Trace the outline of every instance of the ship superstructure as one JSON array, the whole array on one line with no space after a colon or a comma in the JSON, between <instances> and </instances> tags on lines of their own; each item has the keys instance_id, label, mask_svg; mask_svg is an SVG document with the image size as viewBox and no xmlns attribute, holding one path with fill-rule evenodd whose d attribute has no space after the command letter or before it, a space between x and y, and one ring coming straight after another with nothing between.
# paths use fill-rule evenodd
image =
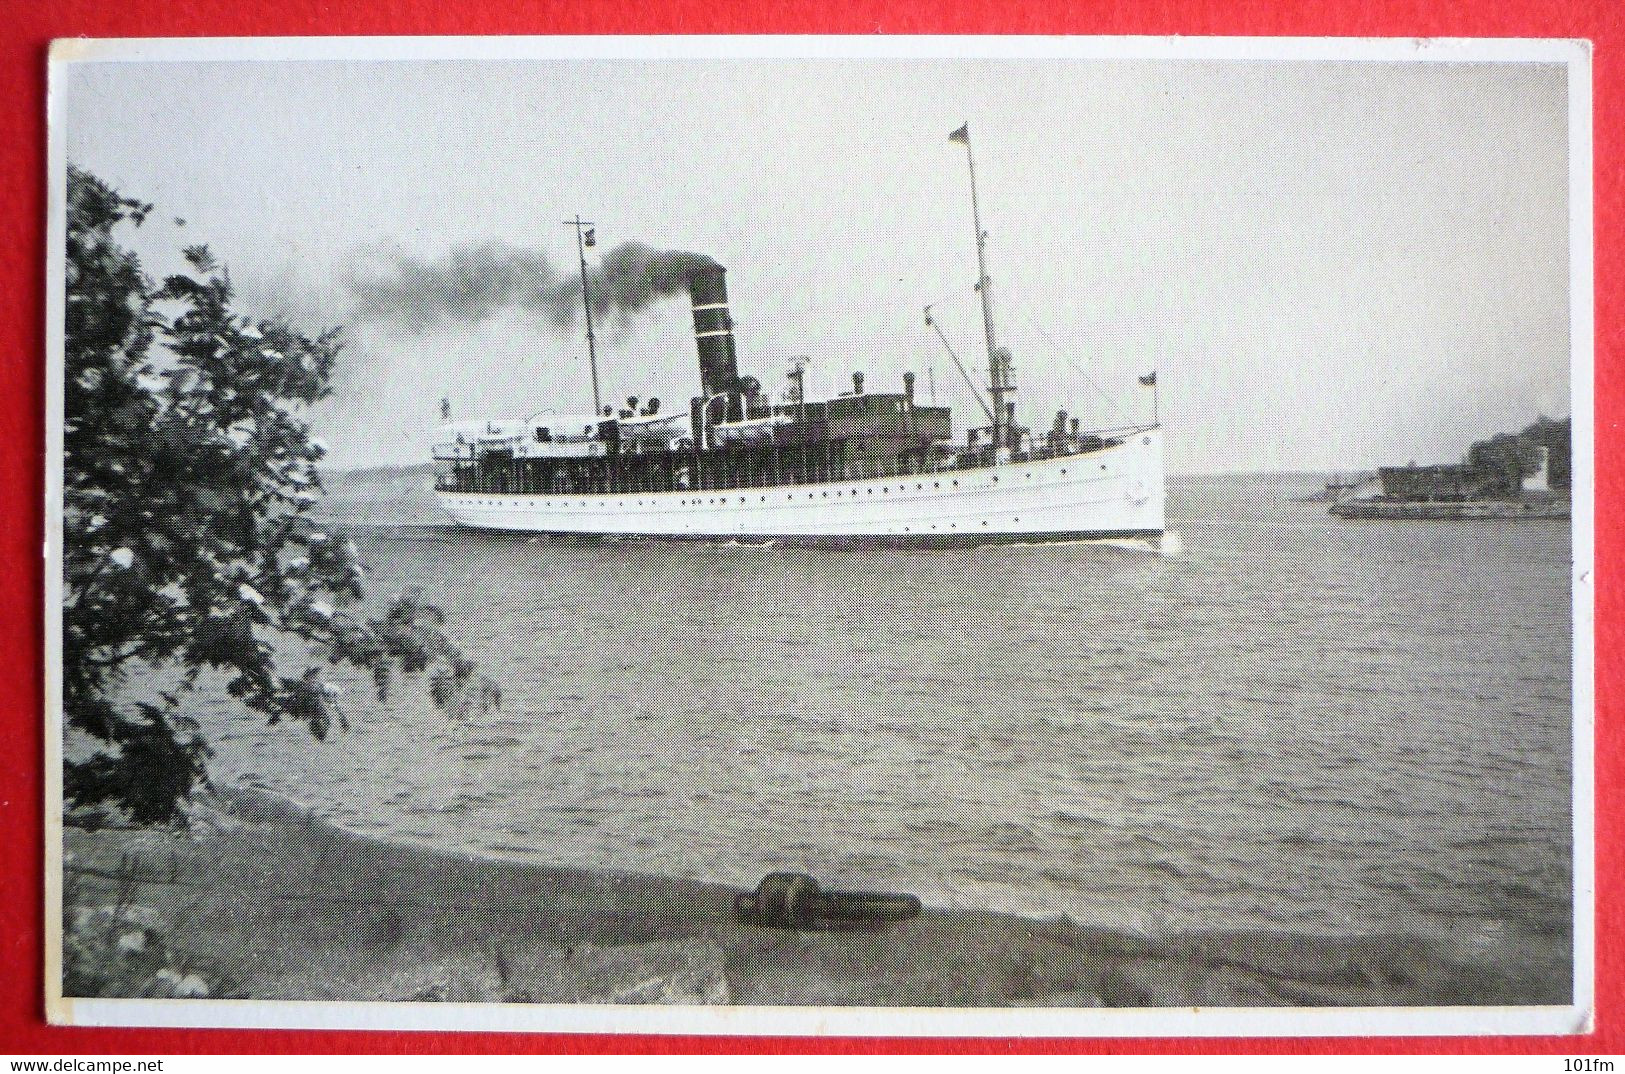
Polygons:
<instances>
[{"instance_id":1,"label":"ship superstructure","mask_svg":"<svg viewBox=\"0 0 1625 1074\"><path fill-rule=\"evenodd\" d=\"M451 423L443 427L433 450L440 502L456 522L474 527L565 535L969 543L1017 540L1159 537L1163 530L1164 488L1161 427L1156 423L1086 431L1063 411L1039 434L1017 423L1010 354L997 343L972 162L973 215L977 233L978 280L988 352L988 398L977 396L987 422L953 443L950 409L918 400L912 372L895 391L868 391L863 372L851 373L851 389L829 398L808 399L804 363L791 366L786 391L771 399L755 376L740 375L724 267L700 263L688 275L701 388L685 411L666 411L658 399L629 398L624 407L571 416L546 412L524 419ZM969 150L968 126L950 136Z\"/></svg>"}]
</instances>

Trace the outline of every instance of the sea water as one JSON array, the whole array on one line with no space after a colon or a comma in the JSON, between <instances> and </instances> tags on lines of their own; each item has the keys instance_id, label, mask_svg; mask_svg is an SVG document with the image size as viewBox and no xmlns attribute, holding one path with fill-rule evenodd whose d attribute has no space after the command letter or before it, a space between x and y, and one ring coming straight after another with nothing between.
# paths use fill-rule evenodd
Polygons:
<instances>
[{"instance_id":1,"label":"sea water","mask_svg":"<svg viewBox=\"0 0 1625 1074\"><path fill-rule=\"evenodd\" d=\"M366 680L350 681L344 702L352 727L324 742L221 709L209 716L217 776L270 786L355 831L480 854L722 881L750 888L768 870L805 870L830 885L912 891L933 905L997 908L1161 935L1190 929L1267 930L1332 936L1417 935L1493 962L1512 947L1561 961L1571 930L1570 542L1566 523L1344 522L1291 497L1317 488L1315 478L1193 478L1171 482L1167 511L1179 551L1082 544L919 550L618 541L569 543L445 528L418 474L393 486L341 481L330 508L353 528L378 597L414 584L448 611L450 631L503 691L500 711L449 718L408 681L380 705Z\"/></svg>"}]
</instances>

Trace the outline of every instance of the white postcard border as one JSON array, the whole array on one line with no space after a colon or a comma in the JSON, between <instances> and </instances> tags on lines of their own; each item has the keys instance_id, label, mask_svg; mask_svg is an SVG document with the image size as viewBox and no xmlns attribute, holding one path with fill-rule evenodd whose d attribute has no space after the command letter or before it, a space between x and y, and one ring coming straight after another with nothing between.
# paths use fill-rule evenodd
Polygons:
<instances>
[{"instance_id":1,"label":"white postcard border","mask_svg":"<svg viewBox=\"0 0 1625 1074\"><path fill-rule=\"evenodd\" d=\"M49 96L45 426L45 831L46 1009L50 1022L70 1025L673 1034L1058 1037L1212 1037L1510 1035L1587 1033L1594 1029L1594 497L1592 103L1591 43L1583 40L1422 38L1410 39L967 36L788 36L414 37L63 39L51 48L52 91ZM85 63L478 60L1003 59L1307 62L1540 63L1567 65L1569 81L1571 413L1573 418L1573 882L1574 1002L1566 1006L1273 1009L1269 1008L1043 1009L621 1006L64 998L61 994L61 696L58 676L61 642L61 534L66 158L60 101L53 78L60 65Z\"/></svg>"}]
</instances>

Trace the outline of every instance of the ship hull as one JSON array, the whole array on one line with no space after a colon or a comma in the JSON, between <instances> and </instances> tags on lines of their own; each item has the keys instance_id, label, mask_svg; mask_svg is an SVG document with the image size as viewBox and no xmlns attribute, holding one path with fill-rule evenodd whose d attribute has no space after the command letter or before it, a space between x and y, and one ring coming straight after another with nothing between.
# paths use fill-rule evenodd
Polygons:
<instances>
[{"instance_id":1,"label":"ship hull","mask_svg":"<svg viewBox=\"0 0 1625 1074\"><path fill-rule=\"evenodd\" d=\"M1082 454L981 468L850 481L768 487L586 495L511 494L440 491L440 504L457 524L481 529L577 537L630 537L712 540L778 540L835 543L976 544L980 543L1159 537L1163 531L1165 494L1161 429L1145 429L1125 438L1121 444Z\"/></svg>"}]
</instances>

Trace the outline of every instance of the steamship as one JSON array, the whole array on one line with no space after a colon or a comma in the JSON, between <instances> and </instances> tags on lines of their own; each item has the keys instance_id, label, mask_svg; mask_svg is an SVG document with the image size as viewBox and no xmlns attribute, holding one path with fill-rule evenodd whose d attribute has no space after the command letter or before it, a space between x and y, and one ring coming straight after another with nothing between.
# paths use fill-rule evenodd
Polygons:
<instances>
[{"instance_id":1,"label":"steamship","mask_svg":"<svg viewBox=\"0 0 1625 1074\"><path fill-rule=\"evenodd\" d=\"M772 398L755 376L740 375L723 266L698 262L687 275L702 388L686 410L664 411L656 398L612 408L600 403L585 250L593 234L575 221L594 391L594 413L449 423L441 427L433 450L438 501L457 524L486 529L569 536L949 544L1131 538L1159 541L1164 529L1163 443L1160 422L1088 430L1061 411L1048 429L1037 433L1017 421L1011 354L996 341L992 298L967 125L949 137L966 147L989 378L984 392L974 390L985 421L954 442L950 409L918 400L912 373L904 373L899 391L866 391L863 373L851 373L851 388L828 398L808 398L805 363L791 364L785 390Z\"/></svg>"}]
</instances>

